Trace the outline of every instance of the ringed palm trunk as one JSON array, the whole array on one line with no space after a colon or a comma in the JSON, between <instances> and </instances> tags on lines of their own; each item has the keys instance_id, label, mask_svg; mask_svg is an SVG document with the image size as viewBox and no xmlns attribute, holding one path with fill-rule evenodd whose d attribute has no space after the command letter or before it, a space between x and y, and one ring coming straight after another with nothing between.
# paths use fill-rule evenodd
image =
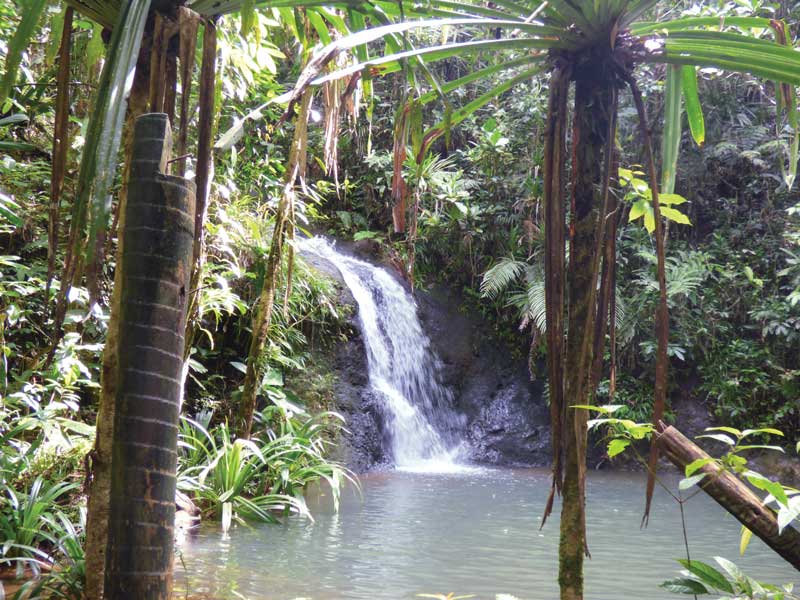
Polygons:
<instances>
[{"instance_id":1,"label":"ringed palm trunk","mask_svg":"<svg viewBox=\"0 0 800 600\"><path fill-rule=\"evenodd\" d=\"M171 142L170 124L166 114L147 114L137 119L126 209L122 261L118 266L121 276L112 469L104 593L106 600L140 599L167 600L171 597L179 408L181 400L184 338L194 230L194 184L180 177L165 175Z\"/></svg>"},{"instance_id":2,"label":"ringed palm trunk","mask_svg":"<svg viewBox=\"0 0 800 600\"><path fill-rule=\"evenodd\" d=\"M585 468L587 435L585 410L577 410L569 407L588 403L590 395L590 377L596 313L597 254L600 250L597 237L599 216L603 202L603 163L614 106L613 77L606 77L601 67L592 65L576 73L573 140L572 212L570 222L570 258L567 276L568 326L565 361L565 384L564 474L559 553L559 582L562 600L583 600L583 561L588 552L585 527Z\"/></svg>"}]
</instances>

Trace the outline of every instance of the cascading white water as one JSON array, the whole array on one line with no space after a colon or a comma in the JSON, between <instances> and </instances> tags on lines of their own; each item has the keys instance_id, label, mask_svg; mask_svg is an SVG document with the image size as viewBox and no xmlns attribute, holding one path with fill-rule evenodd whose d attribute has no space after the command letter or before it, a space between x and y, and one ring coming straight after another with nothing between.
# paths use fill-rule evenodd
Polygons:
<instances>
[{"instance_id":1,"label":"cascading white water","mask_svg":"<svg viewBox=\"0 0 800 600\"><path fill-rule=\"evenodd\" d=\"M360 324L367 352L370 385L383 399L388 417L387 427L391 435L394 462L398 468L411 470L444 471L455 469L462 446L456 434L463 426L463 420L452 408L452 393L441 381L441 362L432 350L418 318L414 299L395 278L383 269L340 253L323 238L300 240L300 249L325 259L337 267L358 304Z\"/></svg>"}]
</instances>

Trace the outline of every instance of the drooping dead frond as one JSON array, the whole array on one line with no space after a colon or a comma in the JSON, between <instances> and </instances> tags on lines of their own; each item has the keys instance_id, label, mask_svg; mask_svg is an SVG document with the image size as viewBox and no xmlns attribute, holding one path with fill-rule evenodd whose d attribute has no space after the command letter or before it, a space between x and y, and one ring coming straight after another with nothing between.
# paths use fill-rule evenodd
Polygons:
<instances>
[{"instance_id":1,"label":"drooping dead frond","mask_svg":"<svg viewBox=\"0 0 800 600\"><path fill-rule=\"evenodd\" d=\"M191 95L191 86L193 78L197 40L197 33L199 29L200 19L198 15L185 7L180 7L178 13L179 41L179 50L181 93L177 147L176 173L181 176L185 174L188 137L188 127L190 118L189 111L189 103Z\"/></svg>"},{"instance_id":2,"label":"drooping dead frond","mask_svg":"<svg viewBox=\"0 0 800 600\"><path fill-rule=\"evenodd\" d=\"M641 93L634 79L630 78L628 82L637 110L645 153L645 159L652 199L655 222L655 235L657 259L657 275L659 290L659 302L656 314L656 329L657 343L654 403L652 421L656 429L663 418L666 400L668 361L668 312L666 278L664 229L661 217L656 169L653 154L651 132ZM657 464L659 453L654 435L651 441L651 445L648 463L648 480L646 490L646 503L642 523L643 527L648 524L656 476Z\"/></svg>"},{"instance_id":3,"label":"drooping dead frond","mask_svg":"<svg viewBox=\"0 0 800 600\"><path fill-rule=\"evenodd\" d=\"M403 166L405 162L407 150L407 143L409 132L409 107L401 104L401 109L396 113L392 153L393 159L392 197L392 218L395 233L403 233L406 229L406 209L407 187L403 175Z\"/></svg>"},{"instance_id":4,"label":"drooping dead frond","mask_svg":"<svg viewBox=\"0 0 800 600\"><path fill-rule=\"evenodd\" d=\"M547 329L547 361L550 402L552 450L553 454L552 471L552 484L542 520L542 528L552 510L555 494L561 492L563 481L564 377L564 291L565 269L565 229L564 176L566 155L567 103L569 92L569 76L558 67L551 75L544 157L544 186L545 256L545 286Z\"/></svg>"},{"instance_id":5,"label":"drooping dead frond","mask_svg":"<svg viewBox=\"0 0 800 600\"><path fill-rule=\"evenodd\" d=\"M576 268L589 268L587 303L581 310L585 311L585 325L588 331L576 333L575 323L570 313L570 328L571 334L569 344L572 348L579 348L578 369L576 375L577 383L574 387L577 393L569 395L570 400L584 402L590 399L595 391L592 387L592 353L595 347L594 335L596 322L604 317L598 311L597 290L601 261L604 251L604 235L606 217L608 213L613 160L615 148L618 96L616 86L608 89L608 112L603 115L607 121L607 126L603 148L603 166L600 176L600 207L594 225L594 251L588 262L585 256ZM580 504L585 507L586 499L586 458L588 410L572 409L574 433L578 459L578 485ZM581 516L585 556L590 556L586 539L586 511L582 509ZM578 197L578 185L584 191L588 181L579 181L576 177L573 199ZM581 158L576 151L576 172L581 169L579 161L593 158L589 156ZM582 336L580 343L573 345L574 335ZM578 130L577 135L593 135L586 131ZM583 228L581 223L577 223L576 229ZM576 235L586 235L586 233L577 231ZM572 256L569 263L572 272Z\"/></svg>"},{"instance_id":6,"label":"drooping dead frond","mask_svg":"<svg viewBox=\"0 0 800 600\"><path fill-rule=\"evenodd\" d=\"M111 206L111 190L116 173L119 146L128 103L127 97L135 78L129 76L135 69L150 4L150 0L131 0L118 15L118 25L114 29L93 107L93 114L88 123L70 224L70 236L61 277L61 286L55 308L53 344L48 355L48 362L52 360L60 337L69 300L69 290L80 278L83 266L87 265L87 283L91 303L98 297L98 279L104 247L107 221Z\"/></svg>"},{"instance_id":7,"label":"drooping dead frond","mask_svg":"<svg viewBox=\"0 0 800 600\"><path fill-rule=\"evenodd\" d=\"M338 170L338 144L341 104L341 80L336 79L325 83L322 87L322 99L324 111L324 161L326 173L333 176L337 191L339 187Z\"/></svg>"}]
</instances>

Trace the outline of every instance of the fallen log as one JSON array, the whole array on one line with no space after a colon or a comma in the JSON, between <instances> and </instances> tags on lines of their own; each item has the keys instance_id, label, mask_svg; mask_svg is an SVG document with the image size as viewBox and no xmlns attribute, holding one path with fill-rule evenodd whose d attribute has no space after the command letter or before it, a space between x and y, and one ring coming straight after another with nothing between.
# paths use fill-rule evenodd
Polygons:
<instances>
[{"instance_id":1,"label":"fallen log","mask_svg":"<svg viewBox=\"0 0 800 600\"><path fill-rule=\"evenodd\" d=\"M762 500L742 481L712 461L700 468L697 473L705 473L706 477L697 485L779 555L800 571L800 531L788 525L779 535L777 519L773 510L763 504ZM657 437L657 444L671 462L684 472L686 466L699 459L710 458L708 454L673 427L660 422Z\"/></svg>"}]
</instances>

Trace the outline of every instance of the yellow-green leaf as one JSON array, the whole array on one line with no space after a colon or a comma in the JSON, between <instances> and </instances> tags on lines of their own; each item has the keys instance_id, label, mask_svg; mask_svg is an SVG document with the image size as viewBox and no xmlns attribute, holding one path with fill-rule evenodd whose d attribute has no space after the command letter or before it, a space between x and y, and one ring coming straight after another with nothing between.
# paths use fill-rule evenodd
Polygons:
<instances>
[{"instance_id":1,"label":"yellow-green leaf","mask_svg":"<svg viewBox=\"0 0 800 600\"><path fill-rule=\"evenodd\" d=\"M743 525L741 528L740 542L739 547L740 554L744 555L752 537L752 531Z\"/></svg>"},{"instance_id":2,"label":"yellow-green leaf","mask_svg":"<svg viewBox=\"0 0 800 600\"><path fill-rule=\"evenodd\" d=\"M255 0L244 0L241 9L241 35L246 38L253 29L255 22Z\"/></svg>"},{"instance_id":3,"label":"yellow-green leaf","mask_svg":"<svg viewBox=\"0 0 800 600\"><path fill-rule=\"evenodd\" d=\"M661 214L663 217L680 224L691 225L691 222L689 218L678 210L667 206L661 206L660 209Z\"/></svg>"}]
</instances>

